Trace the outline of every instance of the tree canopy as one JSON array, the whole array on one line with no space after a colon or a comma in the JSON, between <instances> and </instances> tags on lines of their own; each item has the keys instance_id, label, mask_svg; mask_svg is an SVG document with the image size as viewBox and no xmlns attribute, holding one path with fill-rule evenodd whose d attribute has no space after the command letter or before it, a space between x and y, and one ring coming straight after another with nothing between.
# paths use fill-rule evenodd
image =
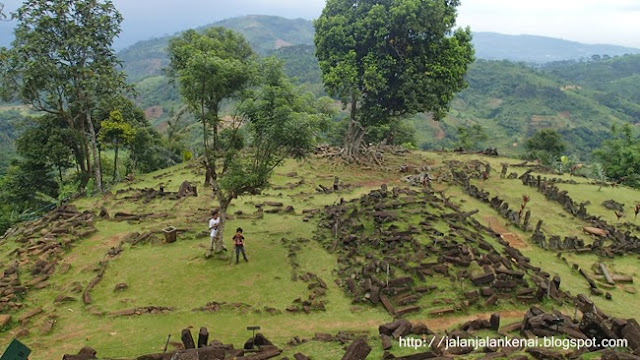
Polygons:
<instances>
[{"instance_id":1,"label":"tree canopy","mask_svg":"<svg viewBox=\"0 0 640 360\"><path fill-rule=\"evenodd\" d=\"M640 189L640 139L636 136L634 136L633 131L630 125L626 124L620 129L614 126L612 130L616 138L605 141L601 148L594 151L594 157L601 162L607 177L634 187Z\"/></svg>"},{"instance_id":2,"label":"tree canopy","mask_svg":"<svg viewBox=\"0 0 640 360\"><path fill-rule=\"evenodd\" d=\"M359 147L366 127L389 122L391 118L423 112L432 112L436 119L441 119L447 112L454 94L465 87L464 75L473 59L473 49L471 43L471 33L469 29L454 29L459 1L431 0L380 1L328 0L320 18L314 22L316 51L326 90L332 96L339 98L346 105L351 104L350 125L345 143L349 153L353 153L353 146Z\"/></svg>"},{"instance_id":3,"label":"tree canopy","mask_svg":"<svg viewBox=\"0 0 640 360\"><path fill-rule=\"evenodd\" d=\"M211 185L220 205L221 222L218 226L218 240L215 244L216 253L222 250L222 244L219 239L223 236L227 209L233 199L244 194L258 193L267 186L273 170L287 157L301 158L311 151L319 125L326 119L312 94L300 95L283 73L281 64L273 59L258 60L243 36L232 31L214 26L201 32L190 30L169 41L170 67L167 72L177 84L188 109L202 124L204 154L203 163L206 169L205 183ZM236 112L222 120L220 116L221 101L235 99Z\"/></svg>"},{"instance_id":4,"label":"tree canopy","mask_svg":"<svg viewBox=\"0 0 640 360\"><path fill-rule=\"evenodd\" d=\"M251 48L242 35L220 27L211 27L200 33L193 30L188 30L180 36L170 40L168 48L170 63L167 73L178 82L180 93L184 99L190 111L203 125L205 164L207 171L207 182L217 179L216 154L220 149L220 140L219 136L220 124L219 112L221 101L236 96L249 87L254 75L253 67L255 56ZM210 128L213 132L212 145L208 144Z\"/></svg>"},{"instance_id":5,"label":"tree canopy","mask_svg":"<svg viewBox=\"0 0 640 360\"><path fill-rule=\"evenodd\" d=\"M526 140L525 146L527 150L527 158L535 160L539 160L544 164L548 165L559 158L565 150L566 146L560 134L558 134L554 129L541 129L543 130L536 131L530 138Z\"/></svg>"},{"instance_id":6,"label":"tree canopy","mask_svg":"<svg viewBox=\"0 0 640 360\"><path fill-rule=\"evenodd\" d=\"M97 186L101 189L101 173L96 134L97 125L92 116L100 98L115 96L127 90L124 74L117 69L120 63L112 46L113 40L120 32L121 16L110 1L82 0L75 1L57 0L36 0L25 2L12 16L17 22L11 50L2 50L0 68L0 80L2 84L2 93L5 98L17 97L21 101L32 106L34 110L58 116L66 122L67 126L83 134L83 143L91 146L79 146L77 151L85 151L86 167L83 163L82 169L88 176L92 167ZM88 161L90 157L87 152L90 147L93 164Z\"/></svg>"}]
</instances>

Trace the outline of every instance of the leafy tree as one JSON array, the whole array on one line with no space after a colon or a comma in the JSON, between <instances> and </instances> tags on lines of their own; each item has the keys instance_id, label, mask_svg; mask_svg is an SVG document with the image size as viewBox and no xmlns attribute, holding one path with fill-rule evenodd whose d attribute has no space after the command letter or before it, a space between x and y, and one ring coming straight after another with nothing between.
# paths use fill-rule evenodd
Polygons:
<instances>
[{"instance_id":1,"label":"leafy tree","mask_svg":"<svg viewBox=\"0 0 640 360\"><path fill-rule=\"evenodd\" d=\"M476 149L481 146L482 143L486 141L488 137L483 127L479 124L475 124L470 127L465 127L459 126L457 129L457 133L458 139L457 146L465 150L471 150Z\"/></svg>"},{"instance_id":2,"label":"leafy tree","mask_svg":"<svg viewBox=\"0 0 640 360\"><path fill-rule=\"evenodd\" d=\"M282 71L281 64L271 58L259 63L242 35L220 28L211 28L200 34L191 30L170 41L169 50L171 64L169 72L175 79L191 113L203 124L204 164L207 170L206 183L211 184L220 206L220 223L218 227L218 240L211 251L221 252L227 210L232 200L244 194L258 193L268 185L268 181L274 169L287 157L301 158L311 151L317 127L327 117L320 113L314 97L310 94L299 95ZM242 100L231 120L223 125L219 115L221 101L230 98ZM213 141L209 145L211 131ZM257 89L253 84L261 84Z\"/></svg>"},{"instance_id":3,"label":"leafy tree","mask_svg":"<svg viewBox=\"0 0 640 360\"><path fill-rule=\"evenodd\" d=\"M51 202L47 199L57 198L58 185L54 180L53 172L51 170L51 165L37 159L23 159L16 161L9 167L7 173L0 178L0 212L0 217L5 218L0 220L0 227L8 227L19 219L21 214L30 211L34 212ZM1 228L0 231L4 232Z\"/></svg>"},{"instance_id":4,"label":"leafy tree","mask_svg":"<svg viewBox=\"0 0 640 360\"><path fill-rule=\"evenodd\" d=\"M117 176L117 167L118 153L120 146L130 144L135 140L136 132L130 120L125 120L120 110L114 110L109 114L109 118L101 122L101 127L99 133L99 140L103 143L108 144L115 149L114 162L113 179L115 180Z\"/></svg>"},{"instance_id":5,"label":"leafy tree","mask_svg":"<svg viewBox=\"0 0 640 360\"><path fill-rule=\"evenodd\" d=\"M19 134L17 126L24 118L22 114L15 110L10 110L8 111L4 111L0 113L0 175L4 174L9 166L12 160L14 160L17 156L14 142Z\"/></svg>"},{"instance_id":6,"label":"leafy tree","mask_svg":"<svg viewBox=\"0 0 640 360\"><path fill-rule=\"evenodd\" d=\"M631 125L625 124L622 129L618 130L615 126L611 129L616 138L605 141L601 148L594 151L594 157L602 163L607 177L624 183L632 187L640 188L640 139L633 136Z\"/></svg>"},{"instance_id":7,"label":"leafy tree","mask_svg":"<svg viewBox=\"0 0 640 360\"><path fill-rule=\"evenodd\" d=\"M528 159L539 160L545 165L549 165L556 159L560 157L565 150L566 146L561 136L554 129L542 129L533 134L525 143L525 147L527 151L526 155Z\"/></svg>"},{"instance_id":8,"label":"leafy tree","mask_svg":"<svg viewBox=\"0 0 640 360\"><path fill-rule=\"evenodd\" d=\"M99 99L119 94L127 90L124 74L115 69L120 63L112 46L113 39L120 33L121 16L109 0L32 0L24 3L12 16L18 21L11 50L3 50L1 56L4 61L0 62L0 79L5 97L15 94L23 103L30 104L37 111L55 115L64 120L69 128L84 134L82 143L74 152L84 152L87 163L81 163L81 171L88 175L93 170L97 188L102 190L100 165L96 132L98 127L93 116ZM91 156L93 164L88 160Z\"/></svg>"},{"instance_id":9,"label":"leafy tree","mask_svg":"<svg viewBox=\"0 0 640 360\"><path fill-rule=\"evenodd\" d=\"M127 173L138 172L145 173L172 166L180 162L182 149L180 142L168 141L154 129L145 116L145 113L129 99L124 97L111 97L103 100L96 114L96 117L102 119L108 118L113 111L117 111L121 113L122 117L125 121L134 131L134 136L128 140L125 144L119 143L127 149L128 158L125 159L125 168ZM99 132L102 132L102 126Z\"/></svg>"},{"instance_id":10,"label":"leafy tree","mask_svg":"<svg viewBox=\"0 0 640 360\"><path fill-rule=\"evenodd\" d=\"M325 129L332 112L325 102L317 101L311 93L302 93L293 86L283 72L281 63L270 57L260 64L259 79L260 87L252 91L248 98L239 105L238 110L242 122L232 127L228 135L223 167L218 188L214 182L214 189L220 202L221 214L221 222L217 232L222 235L224 221L227 209L231 201L242 194L256 194L268 186L273 170L289 157L297 159L303 158L313 150L318 132ZM243 123L249 143L246 148L239 138L237 133Z\"/></svg>"},{"instance_id":11,"label":"leafy tree","mask_svg":"<svg viewBox=\"0 0 640 360\"><path fill-rule=\"evenodd\" d=\"M220 27L210 27L201 34L193 30L188 30L180 36L170 40L168 47L170 62L168 74L178 81L179 90L191 112L203 126L204 163L207 170L207 183L215 184L217 180L217 174L216 161L219 157L220 147L220 134L221 120L219 116L220 107L223 100L235 97L250 86L253 75L253 65L255 56L249 45L242 35ZM210 130L213 134L210 140Z\"/></svg>"},{"instance_id":12,"label":"leafy tree","mask_svg":"<svg viewBox=\"0 0 640 360\"><path fill-rule=\"evenodd\" d=\"M54 167L57 169L60 185L63 183L63 171L73 166L71 159L73 155L72 148L73 144L78 143L79 135L74 130L66 128L63 120L54 115L45 115L39 118L26 120L26 128L16 141L17 153L32 163L41 164L46 164L47 167Z\"/></svg>"},{"instance_id":13,"label":"leafy tree","mask_svg":"<svg viewBox=\"0 0 640 360\"><path fill-rule=\"evenodd\" d=\"M347 160L355 160L367 128L373 125L389 123L391 119L420 112L432 112L437 120L444 118L454 94L466 86L463 77L473 59L470 30L454 29L459 0L407 0L403 1L385 0L380 1L328 0L320 17L314 24L316 31L314 41L317 48L316 53L323 76L324 85L329 94L340 99L345 106L350 105L349 123L345 140L345 156Z\"/></svg>"}]
</instances>

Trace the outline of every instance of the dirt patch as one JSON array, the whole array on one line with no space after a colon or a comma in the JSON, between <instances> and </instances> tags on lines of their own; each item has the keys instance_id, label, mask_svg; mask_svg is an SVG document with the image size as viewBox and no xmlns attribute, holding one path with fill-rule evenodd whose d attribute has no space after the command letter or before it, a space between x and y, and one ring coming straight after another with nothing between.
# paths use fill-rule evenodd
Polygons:
<instances>
[{"instance_id":1,"label":"dirt patch","mask_svg":"<svg viewBox=\"0 0 640 360\"><path fill-rule=\"evenodd\" d=\"M162 106L151 106L153 107L149 107L144 110L145 116L149 119L154 120L159 118L163 115L164 111Z\"/></svg>"},{"instance_id":2,"label":"dirt patch","mask_svg":"<svg viewBox=\"0 0 640 360\"><path fill-rule=\"evenodd\" d=\"M281 39L277 39L274 44L276 49L280 49L279 48L292 46L292 44L286 41Z\"/></svg>"},{"instance_id":3,"label":"dirt patch","mask_svg":"<svg viewBox=\"0 0 640 360\"><path fill-rule=\"evenodd\" d=\"M499 98L489 98L488 101L488 105L491 109L495 109L499 107L503 104L504 100Z\"/></svg>"},{"instance_id":4,"label":"dirt patch","mask_svg":"<svg viewBox=\"0 0 640 360\"><path fill-rule=\"evenodd\" d=\"M430 329L434 331L441 331L449 329L456 325L479 319L488 319L493 312L488 312L486 313L480 313L467 316L455 316L435 318L411 320L412 322L416 322L424 324ZM518 318L522 318L527 311L504 311L499 313L502 319Z\"/></svg>"},{"instance_id":5,"label":"dirt patch","mask_svg":"<svg viewBox=\"0 0 640 360\"><path fill-rule=\"evenodd\" d=\"M485 217L484 220L488 222L490 228L494 231L500 234L503 239L509 243L512 247L517 248L527 248L528 244L518 237L519 236L509 231L503 226L503 221L497 218L493 217Z\"/></svg>"},{"instance_id":6,"label":"dirt patch","mask_svg":"<svg viewBox=\"0 0 640 360\"><path fill-rule=\"evenodd\" d=\"M103 242L103 244L109 247L113 247L118 246L121 240L122 239L127 235L125 234L117 234L107 238L105 242Z\"/></svg>"},{"instance_id":7,"label":"dirt patch","mask_svg":"<svg viewBox=\"0 0 640 360\"><path fill-rule=\"evenodd\" d=\"M162 133L163 133L167 130L169 125L167 121L164 121L156 125L156 130L157 130Z\"/></svg>"}]
</instances>

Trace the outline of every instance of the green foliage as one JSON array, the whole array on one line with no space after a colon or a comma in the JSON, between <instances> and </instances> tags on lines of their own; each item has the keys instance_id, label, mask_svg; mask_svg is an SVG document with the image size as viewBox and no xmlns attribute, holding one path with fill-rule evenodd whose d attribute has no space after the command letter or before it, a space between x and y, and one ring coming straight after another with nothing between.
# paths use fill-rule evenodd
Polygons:
<instances>
[{"instance_id":1,"label":"green foliage","mask_svg":"<svg viewBox=\"0 0 640 360\"><path fill-rule=\"evenodd\" d=\"M191 29L179 37L171 39L169 43L170 65L168 73L177 80L180 92L192 113L198 121L203 122L204 132L204 144L207 157L211 156L208 152L208 126L212 127L216 132L218 128L220 105L223 100L237 96L250 85L254 72L253 68L254 54L247 42L242 36L232 31L217 27L207 29L201 34ZM214 134L214 151L218 149L216 141L217 134Z\"/></svg>"},{"instance_id":2,"label":"green foliage","mask_svg":"<svg viewBox=\"0 0 640 360\"><path fill-rule=\"evenodd\" d=\"M2 83L2 94L5 98L16 97L22 102L30 105L37 111L54 115L66 122L68 128L73 129L85 137L85 143L90 144L94 174L98 188L102 189L100 165L97 146L96 129L92 116L99 99L115 96L127 90L124 74L115 68L120 64L112 47L113 40L120 32L121 16L110 1L82 0L75 1L57 0L37 0L25 2L13 15L16 21L15 39L10 50L1 50L0 79ZM88 147L84 146L76 150L85 150L84 159L89 158Z\"/></svg>"},{"instance_id":3,"label":"green foliage","mask_svg":"<svg viewBox=\"0 0 640 360\"><path fill-rule=\"evenodd\" d=\"M542 161L541 162L546 165L550 165L554 160L559 158L561 154L565 151L566 146L560 135L554 129L543 129L533 134L530 138L526 140L525 146L527 150L527 158L529 159Z\"/></svg>"},{"instance_id":4,"label":"green foliage","mask_svg":"<svg viewBox=\"0 0 640 360\"><path fill-rule=\"evenodd\" d=\"M187 150L183 150L182 155L183 162L187 162L191 160L193 156L193 153L191 151Z\"/></svg>"},{"instance_id":5,"label":"green foliage","mask_svg":"<svg viewBox=\"0 0 640 360\"><path fill-rule=\"evenodd\" d=\"M17 152L23 157L31 161L41 162L57 169L61 183L64 170L73 166L72 158L73 154L72 148L79 145L81 136L75 130L67 128L64 122L58 117L54 115L45 115L39 118L25 120L25 129L16 141Z\"/></svg>"},{"instance_id":6,"label":"green foliage","mask_svg":"<svg viewBox=\"0 0 640 360\"><path fill-rule=\"evenodd\" d=\"M292 45L312 45L314 28L310 21L302 19L290 19L274 16L251 15L224 20L199 28L195 31L202 32L211 27L223 27L242 34L254 51L261 55L266 55L278 50L285 50ZM149 77L159 78L163 71L169 64L169 59L167 55L167 46L171 36L166 36L158 38L139 42L119 52L119 58L125 63L124 70L130 82L137 82Z\"/></svg>"},{"instance_id":7,"label":"green foliage","mask_svg":"<svg viewBox=\"0 0 640 360\"><path fill-rule=\"evenodd\" d=\"M569 156L564 155L552 158L550 164L555 171L559 174L569 173L573 175L579 163L579 158L575 155L571 155Z\"/></svg>"},{"instance_id":8,"label":"green foliage","mask_svg":"<svg viewBox=\"0 0 640 360\"><path fill-rule=\"evenodd\" d=\"M322 84L322 73L319 67L317 58L315 56L315 47L311 45L296 45L281 48L272 52L272 55L282 61L285 74L291 78L297 84Z\"/></svg>"},{"instance_id":9,"label":"green foliage","mask_svg":"<svg viewBox=\"0 0 640 360\"><path fill-rule=\"evenodd\" d=\"M104 120L100 123L100 130L98 134L98 138L103 144L103 145L116 147L120 145L127 145L134 141L137 132L130 122L125 120L120 110L114 110L110 112L108 119Z\"/></svg>"},{"instance_id":10,"label":"green foliage","mask_svg":"<svg viewBox=\"0 0 640 360\"><path fill-rule=\"evenodd\" d=\"M79 193L81 188L81 181L76 181L74 182L67 182L60 184L57 200L59 205L71 199Z\"/></svg>"},{"instance_id":11,"label":"green foliage","mask_svg":"<svg viewBox=\"0 0 640 360\"><path fill-rule=\"evenodd\" d=\"M594 151L594 157L602 163L607 177L626 184L633 187L640 188L640 138L634 137L632 128L626 124L620 131L614 127L612 131L616 137L613 139L605 141L602 147Z\"/></svg>"},{"instance_id":12,"label":"green foliage","mask_svg":"<svg viewBox=\"0 0 640 360\"><path fill-rule=\"evenodd\" d=\"M37 210L50 202L42 199L57 198L58 185L54 180L54 173L49 165L36 159L30 159L17 161L10 167L5 175L0 178L0 203L8 205L8 211L14 211L18 213Z\"/></svg>"},{"instance_id":13,"label":"green foliage","mask_svg":"<svg viewBox=\"0 0 640 360\"><path fill-rule=\"evenodd\" d=\"M87 196L94 196L96 193L97 195L98 190L95 183L94 179L89 179L85 187L85 191Z\"/></svg>"},{"instance_id":14,"label":"green foliage","mask_svg":"<svg viewBox=\"0 0 640 360\"><path fill-rule=\"evenodd\" d=\"M181 161L183 148L179 141L174 142L163 138L151 125L146 118L144 113L129 99L122 97L110 97L101 103L97 117L102 118L110 118L101 123L99 134L103 136L102 141L108 141L107 145L113 147L123 145L127 152L128 157L124 161L124 169L126 173L149 172L175 165ZM117 165L117 169L122 168Z\"/></svg>"},{"instance_id":15,"label":"green foliage","mask_svg":"<svg viewBox=\"0 0 640 360\"><path fill-rule=\"evenodd\" d=\"M595 178L598 182L600 186L598 189L599 192L608 180L604 166L600 163L594 163L592 167L592 172L591 174L593 178Z\"/></svg>"},{"instance_id":16,"label":"green foliage","mask_svg":"<svg viewBox=\"0 0 640 360\"><path fill-rule=\"evenodd\" d=\"M404 145L410 148L416 146L415 137L415 129L411 124L397 119L393 119L388 123L368 127L364 137L365 142L370 143L375 143L384 142L390 145ZM345 137L342 134L342 139Z\"/></svg>"},{"instance_id":17,"label":"green foliage","mask_svg":"<svg viewBox=\"0 0 640 360\"><path fill-rule=\"evenodd\" d=\"M246 129L250 143L246 157L233 156L227 158L228 171L220 181L221 187L235 196L245 193L256 193L266 187L274 168L281 164L288 156L299 160L312 152L320 130L326 129L326 124L331 113L309 93L300 94L283 73L281 64L273 58L267 58L260 65L260 87L254 90L250 97L240 105L239 110L246 122ZM238 148L229 151L234 155Z\"/></svg>"},{"instance_id":18,"label":"green foliage","mask_svg":"<svg viewBox=\"0 0 640 360\"><path fill-rule=\"evenodd\" d=\"M311 151L317 130L327 117L321 111L327 109L326 102L317 102L312 94L307 93L300 95L283 73L281 64L272 58L259 62L244 38L235 32L221 28L208 28L201 34L191 29L169 42L170 66L167 73L174 78L191 114L202 123L202 131L207 183L212 185L219 202L223 220L218 231L223 234L225 213L231 201L242 194L259 192L267 185L274 168L288 157L301 158ZM222 102L233 98L240 100L236 113L223 124L219 116Z\"/></svg>"},{"instance_id":19,"label":"green foliage","mask_svg":"<svg viewBox=\"0 0 640 360\"><path fill-rule=\"evenodd\" d=\"M16 159L17 155L14 142L18 135L18 132L16 127L23 118L22 114L16 110L10 110L8 111L0 112L0 176L4 174L9 166L12 160Z\"/></svg>"},{"instance_id":20,"label":"green foliage","mask_svg":"<svg viewBox=\"0 0 640 360\"><path fill-rule=\"evenodd\" d=\"M120 146L132 144L136 137L136 131L132 125L131 120L125 120L120 110L116 109L111 111L108 119L102 121L98 137L99 141L104 144L115 149L114 153L113 172L113 180L117 182L118 166L118 154Z\"/></svg>"},{"instance_id":21,"label":"green foliage","mask_svg":"<svg viewBox=\"0 0 640 360\"><path fill-rule=\"evenodd\" d=\"M320 18L315 21L316 34L314 41L325 88L329 94L340 99L344 104L357 102L359 106L359 122L364 126L387 123L393 117L420 112L433 112L439 120L447 111L455 93L465 87L464 75L468 66L473 60L470 30L454 30L458 1L443 2L426 0L365 2L356 2L345 0L329 0L326 5Z\"/></svg>"},{"instance_id":22,"label":"green foliage","mask_svg":"<svg viewBox=\"0 0 640 360\"><path fill-rule=\"evenodd\" d=\"M308 20L300 19L288 19L276 16L251 15L240 17L223 20L212 25L226 28L242 34L251 46L258 54L265 55L271 51L292 44L312 45L313 41L313 26Z\"/></svg>"},{"instance_id":23,"label":"green foliage","mask_svg":"<svg viewBox=\"0 0 640 360\"><path fill-rule=\"evenodd\" d=\"M461 126L457 128L457 133L458 139L457 146L465 150L476 150L482 147L483 143L488 139L486 132L482 126L478 124L473 124L470 128Z\"/></svg>"}]
</instances>

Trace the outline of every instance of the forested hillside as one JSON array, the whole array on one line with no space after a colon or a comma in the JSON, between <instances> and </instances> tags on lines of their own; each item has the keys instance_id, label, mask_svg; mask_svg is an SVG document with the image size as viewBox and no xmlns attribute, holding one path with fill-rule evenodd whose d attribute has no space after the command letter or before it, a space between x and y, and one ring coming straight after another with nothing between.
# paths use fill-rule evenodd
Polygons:
<instances>
[{"instance_id":1,"label":"forested hillside","mask_svg":"<svg viewBox=\"0 0 640 360\"><path fill-rule=\"evenodd\" d=\"M599 44L585 44L573 41L534 35L510 35L488 32L474 32L474 45L476 49L476 56L481 59L492 60L505 60L541 64L557 61L573 60L606 54L610 56L619 56L627 54L638 54L640 50L621 46Z\"/></svg>"},{"instance_id":2,"label":"forested hillside","mask_svg":"<svg viewBox=\"0 0 640 360\"><path fill-rule=\"evenodd\" d=\"M457 127L480 124L491 140L478 146L496 146L505 154L518 155L524 152L523 141L537 130L544 128L555 128L568 143L568 152L587 160L591 152L611 136L611 125L627 123L635 124L640 116L640 89L635 85L640 73L640 54L613 58L604 57L582 62L575 61L557 62L536 68L518 62L477 60L467 73L468 88L458 94L453 103L451 112L445 121L438 123L428 120L425 115L419 115L409 120L415 129L415 146L425 149L453 148L458 144ZM269 53L282 60L287 74L295 79L296 83L305 85L317 94L322 94L321 75L312 45L299 45L277 49ZM161 115L155 121L160 127L177 108L179 101L176 91L162 75L144 79L138 84L139 102L143 108L162 107Z\"/></svg>"},{"instance_id":3,"label":"forested hillside","mask_svg":"<svg viewBox=\"0 0 640 360\"><path fill-rule=\"evenodd\" d=\"M553 128L560 133L568 144L569 152L585 158L606 139L610 137L612 125L625 123L634 124L638 123L638 103L633 98L633 90L625 91L624 85L640 73L640 56L634 55L598 61L556 63L536 69L522 64L500 61L476 61L467 75L469 87L459 94L453 105L453 110L447 120L431 131L423 126L419 136L424 136L425 147L438 148L441 144L433 140L440 128L449 129L445 132L450 141L454 141L455 130L453 126L478 123L484 127L491 136L491 143L508 152L522 152L522 142L537 130L544 128ZM603 69L616 69L623 65L627 72L603 71Z\"/></svg>"},{"instance_id":4,"label":"forested hillside","mask_svg":"<svg viewBox=\"0 0 640 360\"><path fill-rule=\"evenodd\" d=\"M610 57L632 49L606 46L598 47L541 37L509 36L487 33L476 33L474 41L477 59L467 74L468 88L459 94L453 102L450 114L443 122L435 123L425 115L418 115L407 121L415 131L413 142L416 147L427 149L451 148L460 145L458 127L480 126L491 140L473 145L477 148L490 145L499 147L502 153L516 155L524 153L523 141L539 129L549 127L556 129L567 142L569 154L576 154L585 159L610 136L612 124L636 123L640 117L640 89L636 85L640 76L640 55ZM270 16L245 16L215 23L238 31L244 35L254 50L262 56L272 55L283 61L285 73L316 95L325 95L320 72L312 43L313 29L311 22L302 19L294 20ZM134 83L137 91L136 102L145 112L148 119L158 130L182 132L186 137L196 137L198 129L187 129L193 120L186 117L179 123L169 121L181 107L182 102L175 87L163 73L168 64L166 49L169 36L138 43L118 53L130 82ZM548 59L568 58L582 56L583 60L566 60L535 66L507 61L488 61L481 58L499 58L509 56L514 59L525 59L532 51L539 54L551 53L553 49L564 49ZM10 106L0 108L3 129L4 149L0 165L0 172L14 152L10 142L14 133L15 113L6 113ZM611 54L593 55L589 51L609 51Z\"/></svg>"},{"instance_id":5,"label":"forested hillside","mask_svg":"<svg viewBox=\"0 0 640 360\"><path fill-rule=\"evenodd\" d=\"M224 20L198 28L201 30L213 26L221 26L239 32L244 35L249 43L256 52L263 55L282 47L302 44L311 46L313 37L313 27L311 21L300 19L289 19L273 16L254 15ZM167 36L140 42L118 53L124 64L124 68L130 82L135 82L149 76L162 75L162 69L168 65L168 59L166 49L170 36Z\"/></svg>"},{"instance_id":6,"label":"forested hillside","mask_svg":"<svg viewBox=\"0 0 640 360\"><path fill-rule=\"evenodd\" d=\"M640 352L638 261L640 254L640 139L638 135L640 55L596 56L538 66L531 63L475 59L470 28L456 28L459 1L424 0L376 1L329 0L311 29L309 21L260 16L241 17L139 44L118 55L113 45L125 18L112 0L27 0L12 16L17 23L12 49L0 48L0 223L0 350L11 343L1 360L17 360L12 351L32 360L148 359L341 360L392 359L637 359Z\"/></svg>"}]
</instances>

